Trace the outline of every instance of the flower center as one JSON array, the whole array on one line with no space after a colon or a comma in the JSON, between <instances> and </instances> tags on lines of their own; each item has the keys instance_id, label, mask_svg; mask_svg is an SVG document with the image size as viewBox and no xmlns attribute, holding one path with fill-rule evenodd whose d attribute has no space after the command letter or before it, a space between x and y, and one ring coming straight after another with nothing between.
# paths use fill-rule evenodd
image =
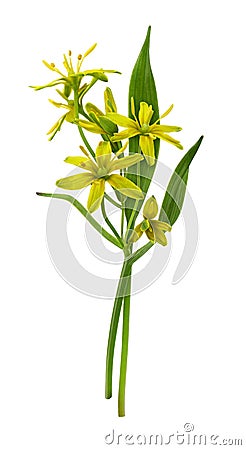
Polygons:
<instances>
[{"instance_id":1,"label":"flower center","mask_svg":"<svg viewBox=\"0 0 246 450\"><path fill-rule=\"evenodd\" d=\"M104 177L106 176L108 172L106 168L99 168L97 172L97 177L100 178Z\"/></svg>"},{"instance_id":2,"label":"flower center","mask_svg":"<svg viewBox=\"0 0 246 450\"><path fill-rule=\"evenodd\" d=\"M142 124L141 128L141 132L144 134L149 132L149 127L150 129L149 125L144 123L145 124Z\"/></svg>"}]
</instances>

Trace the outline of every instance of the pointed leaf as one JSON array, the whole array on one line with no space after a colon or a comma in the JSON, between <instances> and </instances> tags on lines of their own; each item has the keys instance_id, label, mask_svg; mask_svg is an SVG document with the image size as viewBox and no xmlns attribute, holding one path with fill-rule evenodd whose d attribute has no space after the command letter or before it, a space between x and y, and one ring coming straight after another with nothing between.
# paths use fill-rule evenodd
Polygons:
<instances>
[{"instance_id":1,"label":"pointed leaf","mask_svg":"<svg viewBox=\"0 0 246 450\"><path fill-rule=\"evenodd\" d=\"M179 216L183 206L188 178L189 171L189 167L199 148L203 139L203 135L200 138L188 152L184 156L176 168L172 175L170 180L164 197L160 214L159 219L160 220L165 222L169 222L172 226L175 223Z\"/></svg>"},{"instance_id":2,"label":"pointed leaf","mask_svg":"<svg viewBox=\"0 0 246 450\"><path fill-rule=\"evenodd\" d=\"M151 122L152 123L159 119L159 112L157 95L155 83L150 63L149 50L151 26L148 29L146 38L135 65L132 72L129 89L129 117L133 119L131 108L131 97L135 98L134 99L136 114L138 117L140 106L140 102L145 102L150 105L152 105L154 112ZM155 169L155 165L149 166L144 159L134 170L131 169L127 175L128 178L135 183L137 183L137 176L136 171L140 169L140 188L146 195ZM129 139L129 154L142 152L139 147L139 136ZM132 200L127 200L126 216L128 221L129 220L134 203ZM160 143L159 139L155 139L154 145L155 147L155 157L158 158ZM139 202L138 209L141 207L141 202Z\"/></svg>"}]
</instances>

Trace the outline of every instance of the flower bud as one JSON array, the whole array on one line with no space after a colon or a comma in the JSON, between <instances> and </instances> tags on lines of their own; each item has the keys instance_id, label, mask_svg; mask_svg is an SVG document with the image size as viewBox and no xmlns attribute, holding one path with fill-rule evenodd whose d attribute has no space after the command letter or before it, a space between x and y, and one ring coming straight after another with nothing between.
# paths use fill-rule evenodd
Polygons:
<instances>
[{"instance_id":1,"label":"flower bud","mask_svg":"<svg viewBox=\"0 0 246 450\"><path fill-rule=\"evenodd\" d=\"M112 93L111 89L107 87L104 92L105 109L106 113L106 114L112 112L118 113L117 112L117 107Z\"/></svg>"},{"instance_id":2,"label":"flower bud","mask_svg":"<svg viewBox=\"0 0 246 450\"><path fill-rule=\"evenodd\" d=\"M157 215L158 211L158 207L157 202L154 196L151 196L146 202L144 206L143 212L143 216L147 219L152 219Z\"/></svg>"}]
</instances>

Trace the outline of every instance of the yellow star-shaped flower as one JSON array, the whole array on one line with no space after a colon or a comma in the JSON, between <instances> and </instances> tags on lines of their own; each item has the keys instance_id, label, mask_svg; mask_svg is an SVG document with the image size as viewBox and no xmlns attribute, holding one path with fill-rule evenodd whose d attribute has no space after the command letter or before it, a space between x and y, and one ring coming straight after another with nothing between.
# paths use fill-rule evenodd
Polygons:
<instances>
[{"instance_id":1,"label":"yellow star-shaped flower","mask_svg":"<svg viewBox=\"0 0 246 450\"><path fill-rule=\"evenodd\" d=\"M140 111L139 109L138 119L135 112L134 98L131 98L131 111L134 119L132 119L116 113L108 113L107 115L112 122L126 129L118 133L115 133L111 140L114 142L140 135L139 144L147 162L150 165L154 165L155 161L154 139L159 138L174 145L180 149L184 149L183 148L179 141L168 135L167 133L180 131L182 128L176 126L162 125L158 124L159 120L165 117L171 112L173 105L155 122L151 125L150 122L154 112L151 105L149 105L145 102L140 102Z\"/></svg>"},{"instance_id":2,"label":"yellow star-shaped flower","mask_svg":"<svg viewBox=\"0 0 246 450\"><path fill-rule=\"evenodd\" d=\"M143 159L142 155L136 154L124 157L118 158L119 155L124 152L126 145L119 150L116 154L112 153L110 142L101 141L96 150L96 161L92 160L86 150L81 147L82 150L86 157L76 156L70 156L65 159L65 162L78 166L85 170L85 173L78 174L61 179L56 182L57 186L63 189L74 190L79 190L91 184L87 205L89 212L93 212L100 207L105 191L105 182L108 182L112 187L120 192L124 195L138 200L143 199L143 194L140 188L126 178L118 174L112 174L112 172L129 167L137 163Z\"/></svg>"},{"instance_id":3,"label":"yellow star-shaped flower","mask_svg":"<svg viewBox=\"0 0 246 450\"><path fill-rule=\"evenodd\" d=\"M143 213L144 220L134 229L132 234L129 240L130 244L136 242L142 235L145 232L148 238L152 242L157 242L165 247L167 244L167 239L165 235L165 231L171 232L171 227L168 223L156 220L153 220L156 216L158 212L158 207L157 202L154 196L151 196L147 201L144 206Z\"/></svg>"},{"instance_id":4,"label":"yellow star-shaped flower","mask_svg":"<svg viewBox=\"0 0 246 450\"><path fill-rule=\"evenodd\" d=\"M59 73L60 77L45 85L37 86L30 86L37 90L38 90L59 85L63 83L70 93L75 81L79 85L84 76L90 76L97 79L103 81L109 81L105 73L121 73L115 70L93 69L89 70L81 71L81 67L84 60L95 48L97 44L92 45L83 55L81 54L78 55L76 64L76 66L72 60L72 52L69 50L68 55L64 54L64 58L63 63L65 69L67 73L65 73L56 67L55 63L48 63L47 61L43 60L44 65L49 69L54 72Z\"/></svg>"}]
</instances>

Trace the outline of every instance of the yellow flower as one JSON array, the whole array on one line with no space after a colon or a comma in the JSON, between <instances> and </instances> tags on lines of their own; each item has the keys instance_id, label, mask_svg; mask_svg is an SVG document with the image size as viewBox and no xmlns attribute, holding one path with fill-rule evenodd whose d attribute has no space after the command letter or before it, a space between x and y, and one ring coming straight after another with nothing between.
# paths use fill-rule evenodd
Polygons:
<instances>
[{"instance_id":1,"label":"yellow flower","mask_svg":"<svg viewBox=\"0 0 246 450\"><path fill-rule=\"evenodd\" d=\"M56 86L60 84L64 84L65 89L64 90L68 92L67 98L71 90L76 82L77 82L79 86L81 81L84 76L89 76L93 77L102 81L109 81L105 73L121 73L113 70L95 69L81 71L81 67L84 60L95 48L97 44L92 45L83 55L81 54L78 55L76 64L75 66L71 58L72 54L70 50L67 55L64 54L63 64L67 73L65 74L56 67L54 63L49 63L43 60L44 65L50 70L59 74L60 78L56 79L48 84L40 86L31 86L36 90L45 89L43 88Z\"/></svg>"},{"instance_id":2,"label":"yellow flower","mask_svg":"<svg viewBox=\"0 0 246 450\"><path fill-rule=\"evenodd\" d=\"M171 112L173 105L171 105L167 111L155 122L151 125L150 122L154 112L151 105L149 105L145 102L140 102L140 108L138 118L136 117L134 101L133 96L131 99L131 110L134 120L116 113L108 113L108 117L114 123L127 129L115 134L112 140L114 142L140 135L139 144L147 162L150 165L154 165L155 161L154 139L159 138L172 144L181 149L183 149L181 143L167 134L167 133L180 131L182 129L176 126L162 125L158 124L159 120L165 117Z\"/></svg>"},{"instance_id":3,"label":"yellow flower","mask_svg":"<svg viewBox=\"0 0 246 450\"><path fill-rule=\"evenodd\" d=\"M144 159L141 155L137 154L119 158L116 158L125 151L126 146L122 147L115 155L112 152L110 143L102 141L99 144L96 150L96 159L95 161L91 159L85 149L81 148L86 157L74 156L67 157L64 161L83 168L87 172L80 174L78 174L61 179L56 182L56 185L61 188L71 190L79 190L91 184L87 205L89 212L94 212L101 204L105 190L105 182L108 182L112 187L120 192L124 195L136 199L142 199L143 195L141 189L128 179L118 174L112 174L113 171L129 167Z\"/></svg>"},{"instance_id":4,"label":"yellow flower","mask_svg":"<svg viewBox=\"0 0 246 450\"><path fill-rule=\"evenodd\" d=\"M154 196L151 196L147 201L144 206L143 213L144 220L140 224L136 226L129 240L130 244L136 242L142 235L145 232L149 240L153 242L157 242L163 246L167 245L167 240L165 234L166 231L171 232L171 226L167 223L157 220L153 220L156 216L158 212L158 207L157 202Z\"/></svg>"},{"instance_id":5,"label":"yellow flower","mask_svg":"<svg viewBox=\"0 0 246 450\"><path fill-rule=\"evenodd\" d=\"M99 127L91 127L91 122L86 121L84 120L80 120L79 123L82 127L90 131L95 131L93 132L98 133L100 128L102 134L106 134L111 136L118 131L118 127L105 115L110 112L117 112L116 104L111 89L107 87L104 92L105 113L102 112L98 107L91 103L87 103L85 106L86 111L92 120Z\"/></svg>"},{"instance_id":6,"label":"yellow flower","mask_svg":"<svg viewBox=\"0 0 246 450\"><path fill-rule=\"evenodd\" d=\"M63 108L67 110L68 110L65 114L61 116L58 120L51 128L47 133L47 135L50 135L49 140L50 141L52 140L58 131L60 131L62 125L65 120L68 122L73 123L74 121L74 104L73 100L67 100L67 105L65 104L56 102L50 99L48 100L55 106L59 108Z\"/></svg>"}]
</instances>

